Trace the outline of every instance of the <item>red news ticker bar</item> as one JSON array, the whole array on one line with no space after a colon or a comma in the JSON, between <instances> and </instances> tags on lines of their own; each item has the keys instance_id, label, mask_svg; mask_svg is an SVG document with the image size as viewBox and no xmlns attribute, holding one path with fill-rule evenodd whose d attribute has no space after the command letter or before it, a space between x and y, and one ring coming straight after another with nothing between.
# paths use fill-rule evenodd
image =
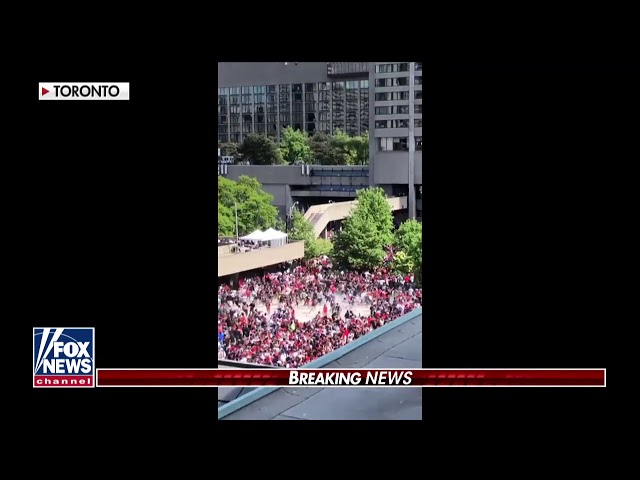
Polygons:
<instances>
[{"instance_id":1,"label":"red news ticker bar","mask_svg":"<svg viewBox=\"0 0 640 480\"><path fill-rule=\"evenodd\" d=\"M361 373L362 381L357 385L339 383L340 386L410 386L418 387L439 386L599 386L605 387L605 369L416 369L297 369L297 373L314 373L316 379L320 373L325 379L328 373L349 374ZM290 386L289 379L291 370L277 369L241 369L237 370L215 369L97 369L97 386L102 387L110 386L115 387L168 387L204 386L213 387L236 386ZM395 384L367 383L368 373L385 372L401 374L411 372L411 384L407 385L403 384L404 376ZM317 386L336 386L326 383Z\"/></svg>"}]
</instances>

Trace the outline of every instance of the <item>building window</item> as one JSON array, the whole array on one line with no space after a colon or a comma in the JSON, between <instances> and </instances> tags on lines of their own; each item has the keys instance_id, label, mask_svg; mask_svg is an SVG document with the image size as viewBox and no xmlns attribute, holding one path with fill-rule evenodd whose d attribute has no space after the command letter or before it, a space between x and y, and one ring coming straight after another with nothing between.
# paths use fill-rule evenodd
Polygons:
<instances>
[{"instance_id":1,"label":"building window","mask_svg":"<svg viewBox=\"0 0 640 480\"><path fill-rule=\"evenodd\" d=\"M266 89L266 87L264 86L254 86L254 94L264 94Z\"/></svg>"},{"instance_id":2,"label":"building window","mask_svg":"<svg viewBox=\"0 0 640 480\"><path fill-rule=\"evenodd\" d=\"M378 146L378 150L383 151L407 151L408 149L407 137L383 137L377 139Z\"/></svg>"},{"instance_id":3,"label":"building window","mask_svg":"<svg viewBox=\"0 0 640 480\"><path fill-rule=\"evenodd\" d=\"M264 105L260 104L261 105L255 105L255 112L258 113L264 113L265 109L264 110Z\"/></svg>"},{"instance_id":4,"label":"building window","mask_svg":"<svg viewBox=\"0 0 640 480\"><path fill-rule=\"evenodd\" d=\"M237 105L240 104L240 96L238 95L233 95L229 97L229 104L233 105Z\"/></svg>"},{"instance_id":5,"label":"building window","mask_svg":"<svg viewBox=\"0 0 640 480\"><path fill-rule=\"evenodd\" d=\"M377 64L375 68L376 73L386 73L405 72L409 71L409 63L396 63L392 64Z\"/></svg>"},{"instance_id":6,"label":"building window","mask_svg":"<svg viewBox=\"0 0 640 480\"><path fill-rule=\"evenodd\" d=\"M255 117L255 123L264 123L264 114L256 114Z\"/></svg>"},{"instance_id":7,"label":"building window","mask_svg":"<svg viewBox=\"0 0 640 480\"><path fill-rule=\"evenodd\" d=\"M225 115L219 115L218 118L218 124L227 124L228 122L228 117Z\"/></svg>"},{"instance_id":8,"label":"building window","mask_svg":"<svg viewBox=\"0 0 640 480\"><path fill-rule=\"evenodd\" d=\"M257 133L261 134L265 133L265 125L263 124L256 124L255 127L255 133Z\"/></svg>"},{"instance_id":9,"label":"building window","mask_svg":"<svg viewBox=\"0 0 640 480\"><path fill-rule=\"evenodd\" d=\"M414 92L414 96L416 100L421 100L423 98L422 95L422 90L415 90Z\"/></svg>"},{"instance_id":10,"label":"building window","mask_svg":"<svg viewBox=\"0 0 640 480\"><path fill-rule=\"evenodd\" d=\"M242 95L241 103L244 104L251 104L251 95Z\"/></svg>"},{"instance_id":11,"label":"building window","mask_svg":"<svg viewBox=\"0 0 640 480\"><path fill-rule=\"evenodd\" d=\"M243 115L243 124L252 123L252 115Z\"/></svg>"},{"instance_id":12,"label":"building window","mask_svg":"<svg viewBox=\"0 0 640 480\"><path fill-rule=\"evenodd\" d=\"M375 123L375 127L376 129L383 128L388 128L388 121L386 120L376 120Z\"/></svg>"},{"instance_id":13,"label":"building window","mask_svg":"<svg viewBox=\"0 0 640 480\"><path fill-rule=\"evenodd\" d=\"M422 118L415 118L414 121L414 127L422 127Z\"/></svg>"},{"instance_id":14,"label":"building window","mask_svg":"<svg viewBox=\"0 0 640 480\"><path fill-rule=\"evenodd\" d=\"M243 134L247 134L252 133L252 123L242 124L242 132Z\"/></svg>"},{"instance_id":15,"label":"building window","mask_svg":"<svg viewBox=\"0 0 640 480\"><path fill-rule=\"evenodd\" d=\"M422 76L414 76L414 85L422 85Z\"/></svg>"},{"instance_id":16,"label":"building window","mask_svg":"<svg viewBox=\"0 0 640 480\"><path fill-rule=\"evenodd\" d=\"M290 91L290 85L288 84L281 84L283 85L279 85L279 90L280 94L287 93L291 92Z\"/></svg>"},{"instance_id":17,"label":"building window","mask_svg":"<svg viewBox=\"0 0 640 480\"><path fill-rule=\"evenodd\" d=\"M316 122L316 114L314 113L307 113L305 114L306 118L306 121L309 122Z\"/></svg>"},{"instance_id":18,"label":"building window","mask_svg":"<svg viewBox=\"0 0 640 480\"><path fill-rule=\"evenodd\" d=\"M314 133L316 129L315 128L315 123L307 123L306 126L306 131L309 133Z\"/></svg>"},{"instance_id":19,"label":"building window","mask_svg":"<svg viewBox=\"0 0 640 480\"><path fill-rule=\"evenodd\" d=\"M375 100L378 101L387 101L389 98L389 92L383 92L381 93L375 93Z\"/></svg>"},{"instance_id":20,"label":"building window","mask_svg":"<svg viewBox=\"0 0 640 480\"><path fill-rule=\"evenodd\" d=\"M227 143L228 141L228 134L219 134L218 139L219 142L223 143Z\"/></svg>"},{"instance_id":21,"label":"building window","mask_svg":"<svg viewBox=\"0 0 640 480\"><path fill-rule=\"evenodd\" d=\"M233 124L239 124L240 122L240 115L238 114L231 114L230 117L230 123Z\"/></svg>"},{"instance_id":22,"label":"building window","mask_svg":"<svg viewBox=\"0 0 640 480\"><path fill-rule=\"evenodd\" d=\"M317 85L314 83L306 83L305 86L305 92L315 92L317 89Z\"/></svg>"},{"instance_id":23,"label":"building window","mask_svg":"<svg viewBox=\"0 0 640 480\"><path fill-rule=\"evenodd\" d=\"M302 93L293 93L293 102L302 102Z\"/></svg>"},{"instance_id":24,"label":"building window","mask_svg":"<svg viewBox=\"0 0 640 480\"><path fill-rule=\"evenodd\" d=\"M254 97L254 103L264 103L264 94L255 94Z\"/></svg>"},{"instance_id":25,"label":"building window","mask_svg":"<svg viewBox=\"0 0 640 480\"><path fill-rule=\"evenodd\" d=\"M230 142L235 143L240 143L240 135L239 133L235 133L230 135Z\"/></svg>"},{"instance_id":26,"label":"building window","mask_svg":"<svg viewBox=\"0 0 640 480\"><path fill-rule=\"evenodd\" d=\"M240 131L240 125L238 124L231 124L230 127L230 131L232 134L235 133L239 133Z\"/></svg>"},{"instance_id":27,"label":"building window","mask_svg":"<svg viewBox=\"0 0 640 480\"><path fill-rule=\"evenodd\" d=\"M301 103L293 103L292 106L292 111L295 112L302 112L303 110L303 104Z\"/></svg>"},{"instance_id":28,"label":"building window","mask_svg":"<svg viewBox=\"0 0 640 480\"><path fill-rule=\"evenodd\" d=\"M266 86L266 93L269 94L273 94L277 93L277 90L276 85L270 85Z\"/></svg>"},{"instance_id":29,"label":"building window","mask_svg":"<svg viewBox=\"0 0 640 480\"><path fill-rule=\"evenodd\" d=\"M242 113L247 114L249 114L253 112L253 108L252 105L243 105L242 108Z\"/></svg>"},{"instance_id":30,"label":"building window","mask_svg":"<svg viewBox=\"0 0 640 480\"><path fill-rule=\"evenodd\" d=\"M227 97L225 96L218 96L218 105L226 105L227 103Z\"/></svg>"},{"instance_id":31,"label":"building window","mask_svg":"<svg viewBox=\"0 0 640 480\"><path fill-rule=\"evenodd\" d=\"M422 106L421 104L419 105L414 105L414 113L422 113Z\"/></svg>"},{"instance_id":32,"label":"building window","mask_svg":"<svg viewBox=\"0 0 640 480\"><path fill-rule=\"evenodd\" d=\"M301 113L293 113L292 116L292 121L294 124L298 123L302 123L303 119L303 114Z\"/></svg>"},{"instance_id":33,"label":"building window","mask_svg":"<svg viewBox=\"0 0 640 480\"><path fill-rule=\"evenodd\" d=\"M384 106L382 107L375 107L375 114L378 115L386 115L390 114L390 108L392 108L388 106Z\"/></svg>"},{"instance_id":34,"label":"building window","mask_svg":"<svg viewBox=\"0 0 640 480\"><path fill-rule=\"evenodd\" d=\"M302 84L293 84L292 87L292 92L295 93L302 93Z\"/></svg>"},{"instance_id":35,"label":"building window","mask_svg":"<svg viewBox=\"0 0 640 480\"><path fill-rule=\"evenodd\" d=\"M250 87L242 87L242 94L251 94L252 92L252 88Z\"/></svg>"},{"instance_id":36,"label":"building window","mask_svg":"<svg viewBox=\"0 0 640 480\"><path fill-rule=\"evenodd\" d=\"M278 105L274 103L275 104L267 104L267 110L265 110L269 113L277 113L278 111Z\"/></svg>"},{"instance_id":37,"label":"building window","mask_svg":"<svg viewBox=\"0 0 640 480\"><path fill-rule=\"evenodd\" d=\"M290 114L288 113L280 113L280 122L285 124L289 124L291 120L290 119Z\"/></svg>"},{"instance_id":38,"label":"building window","mask_svg":"<svg viewBox=\"0 0 640 480\"><path fill-rule=\"evenodd\" d=\"M240 88L238 87L231 87L230 90L230 95L239 95L240 93Z\"/></svg>"},{"instance_id":39,"label":"building window","mask_svg":"<svg viewBox=\"0 0 640 480\"><path fill-rule=\"evenodd\" d=\"M218 113L221 114L226 114L228 113L227 108L228 107L223 105L218 107Z\"/></svg>"},{"instance_id":40,"label":"building window","mask_svg":"<svg viewBox=\"0 0 640 480\"><path fill-rule=\"evenodd\" d=\"M367 89L369 88L369 84L368 80L361 80L360 83L360 88L363 89Z\"/></svg>"},{"instance_id":41,"label":"building window","mask_svg":"<svg viewBox=\"0 0 640 480\"><path fill-rule=\"evenodd\" d=\"M367 88L360 88L360 128L361 134L369 130L369 92Z\"/></svg>"},{"instance_id":42,"label":"building window","mask_svg":"<svg viewBox=\"0 0 640 480\"><path fill-rule=\"evenodd\" d=\"M318 91L329 91L331 90L331 86L330 82L320 82L322 83L318 83Z\"/></svg>"},{"instance_id":43,"label":"building window","mask_svg":"<svg viewBox=\"0 0 640 480\"><path fill-rule=\"evenodd\" d=\"M387 87L404 86L408 86L409 77L393 77L391 78L382 78L376 79L375 87Z\"/></svg>"},{"instance_id":44,"label":"building window","mask_svg":"<svg viewBox=\"0 0 640 480\"><path fill-rule=\"evenodd\" d=\"M422 62L415 62L415 71L422 71Z\"/></svg>"},{"instance_id":45,"label":"building window","mask_svg":"<svg viewBox=\"0 0 640 480\"><path fill-rule=\"evenodd\" d=\"M222 95L224 96L228 95L229 91L229 88L227 87L221 87L219 88L218 89L218 95Z\"/></svg>"},{"instance_id":46,"label":"building window","mask_svg":"<svg viewBox=\"0 0 640 480\"><path fill-rule=\"evenodd\" d=\"M396 119L398 120L393 120L391 121L392 125L392 128L408 128L409 126L409 120L403 119Z\"/></svg>"},{"instance_id":47,"label":"building window","mask_svg":"<svg viewBox=\"0 0 640 480\"><path fill-rule=\"evenodd\" d=\"M415 150L417 151L421 151L422 149L422 136L416 136L415 139Z\"/></svg>"},{"instance_id":48,"label":"building window","mask_svg":"<svg viewBox=\"0 0 640 480\"><path fill-rule=\"evenodd\" d=\"M306 103L305 106L305 112L316 112L316 104L314 103Z\"/></svg>"},{"instance_id":49,"label":"building window","mask_svg":"<svg viewBox=\"0 0 640 480\"><path fill-rule=\"evenodd\" d=\"M228 132L228 125L224 125L220 124L218 126L218 131L219 135L221 133L227 134Z\"/></svg>"},{"instance_id":50,"label":"building window","mask_svg":"<svg viewBox=\"0 0 640 480\"><path fill-rule=\"evenodd\" d=\"M396 106L395 109L396 109L395 112L397 114L409 114L409 106L407 105L402 105L400 106Z\"/></svg>"}]
</instances>

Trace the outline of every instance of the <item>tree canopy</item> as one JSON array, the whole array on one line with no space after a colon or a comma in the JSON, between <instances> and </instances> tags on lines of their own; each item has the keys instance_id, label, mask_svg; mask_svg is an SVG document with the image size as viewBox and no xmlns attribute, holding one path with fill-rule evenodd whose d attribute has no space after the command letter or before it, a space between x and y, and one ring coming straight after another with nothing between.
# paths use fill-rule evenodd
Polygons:
<instances>
[{"instance_id":1,"label":"tree canopy","mask_svg":"<svg viewBox=\"0 0 640 480\"><path fill-rule=\"evenodd\" d=\"M257 229L264 229L276 226L278 219L278 209L271 204L273 197L262 189L262 185L254 177L242 176L236 182L219 175L218 180L218 236L232 236L236 234L235 227L236 223L235 216L235 209L237 204L238 226L238 233L243 236Z\"/></svg>"},{"instance_id":2,"label":"tree canopy","mask_svg":"<svg viewBox=\"0 0 640 480\"><path fill-rule=\"evenodd\" d=\"M262 134L251 133L247 136L242 144L238 148L238 153L243 160L247 160L256 165L276 165L285 163L280 150L277 144L272 138Z\"/></svg>"},{"instance_id":3,"label":"tree canopy","mask_svg":"<svg viewBox=\"0 0 640 480\"><path fill-rule=\"evenodd\" d=\"M288 126L284 131L282 140L279 147L282 157L286 163L290 164L303 163L309 163L312 153L307 132L299 130L295 130Z\"/></svg>"},{"instance_id":4,"label":"tree canopy","mask_svg":"<svg viewBox=\"0 0 640 480\"><path fill-rule=\"evenodd\" d=\"M343 222L342 230L336 236L334 243L334 256L341 263L347 266L358 270L375 267L380 265L385 256L385 248L393 242L393 219L391 207L387 201L383 189L379 188L370 188L357 191L357 204L351 213Z\"/></svg>"},{"instance_id":5,"label":"tree canopy","mask_svg":"<svg viewBox=\"0 0 640 480\"><path fill-rule=\"evenodd\" d=\"M248 135L240 145L233 143L219 143L219 147L225 155L234 156L238 160L247 160L256 165L291 164L303 163L308 164L333 165L367 165L369 161L369 136L368 131L359 136L350 136L343 131L337 130L333 136L320 132L310 135L306 132L288 127L283 132L283 138L279 143L274 139L263 134L252 133Z\"/></svg>"},{"instance_id":6,"label":"tree canopy","mask_svg":"<svg viewBox=\"0 0 640 480\"><path fill-rule=\"evenodd\" d=\"M394 266L396 270L402 273L414 273L418 280L421 281L422 259L422 224L415 220L408 220L401 224L396 233L396 240L395 244L397 251L395 258Z\"/></svg>"}]
</instances>

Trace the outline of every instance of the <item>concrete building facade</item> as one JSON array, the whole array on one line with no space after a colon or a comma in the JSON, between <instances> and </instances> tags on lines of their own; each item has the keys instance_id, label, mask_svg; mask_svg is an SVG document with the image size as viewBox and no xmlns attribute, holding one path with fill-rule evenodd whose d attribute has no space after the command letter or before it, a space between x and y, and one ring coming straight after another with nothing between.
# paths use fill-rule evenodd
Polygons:
<instances>
[{"instance_id":1,"label":"concrete building facade","mask_svg":"<svg viewBox=\"0 0 640 480\"><path fill-rule=\"evenodd\" d=\"M218 142L241 142L250 132L263 133L277 139L287 126L313 133L317 132L334 133L339 129L355 136L370 131L370 159L368 167L344 167L336 169L314 166L306 170L300 166L251 167L238 165L219 165L219 174L235 179L242 174L254 175L275 198L274 203L283 213L303 197L310 203L317 197L339 197L355 197L355 191L365 185L383 187L389 196L408 196L408 217L415 218L421 214L420 190L422 182L422 64L418 62L279 62L227 62L218 64Z\"/></svg>"}]
</instances>

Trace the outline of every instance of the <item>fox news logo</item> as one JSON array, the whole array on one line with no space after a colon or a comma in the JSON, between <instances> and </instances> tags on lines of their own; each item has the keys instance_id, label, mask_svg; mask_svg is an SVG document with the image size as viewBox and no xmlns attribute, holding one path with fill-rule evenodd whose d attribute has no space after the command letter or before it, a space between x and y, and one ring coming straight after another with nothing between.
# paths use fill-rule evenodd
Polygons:
<instances>
[{"instance_id":1,"label":"fox news logo","mask_svg":"<svg viewBox=\"0 0 640 480\"><path fill-rule=\"evenodd\" d=\"M61 387L94 387L95 381L94 348L94 328L34 328L34 347L33 351L34 359L34 388Z\"/></svg>"},{"instance_id":2,"label":"fox news logo","mask_svg":"<svg viewBox=\"0 0 640 480\"><path fill-rule=\"evenodd\" d=\"M129 100L129 83L79 83L39 83L39 100Z\"/></svg>"}]
</instances>

